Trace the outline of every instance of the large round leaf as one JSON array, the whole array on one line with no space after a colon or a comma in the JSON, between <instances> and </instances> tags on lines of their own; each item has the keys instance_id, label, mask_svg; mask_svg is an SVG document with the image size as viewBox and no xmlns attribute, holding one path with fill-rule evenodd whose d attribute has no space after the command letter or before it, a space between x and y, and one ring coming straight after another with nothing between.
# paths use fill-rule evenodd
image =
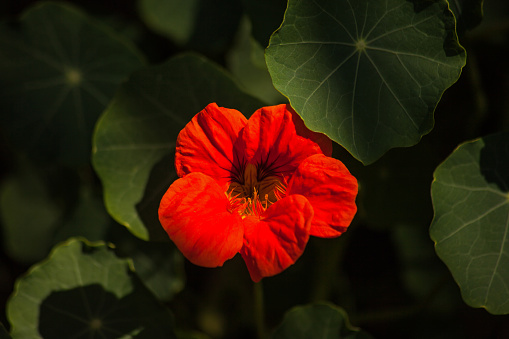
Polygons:
<instances>
[{"instance_id":1,"label":"large round leaf","mask_svg":"<svg viewBox=\"0 0 509 339\"><path fill-rule=\"evenodd\" d=\"M102 181L105 193L105 203L110 214L120 223L126 226L135 235L143 239L167 238L158 222L157 211L161 197L176 177L173 161L173 155L176 139L179 132L192 117L211 102L216 102L221 106L237 109L249 115L264 104L242 92L227 74L220 68L203 57L192 55L182 55L171 59L162 65L151 67L135 73L121 88L97 124L94 140L93 163L95 169Z\"/></svg>"},{"instance_id":2,"label":"large round leaf","mask_svg":"<svg viewBox=\"0 0 509 339\"><path fill-rule=\"evenodd\" d=\"M14 338L111 338L128 337L138 335L144 338L174 338L171 313L152 296L131 271L129 261L117 258L106 245L89 245L77 240L72 240L55 249L48 260L32 268L29 273L18 281L7 307L8 318L12 326L11 333Z\"/></svg>"},{"instance_id":3,"label":"large round leaf","mask_svg":"<svg viewBox=\"0 0 509 339\"><path fill-rule=\"evenodd\" d=\"M438 255L447 265L461 289L463 298L466 303L474 307L483 307L493 314L509 314L509 141L509 133L503 133L463 144L436 169L432 186L432 196L435 215L430 231L431 237L436 243L435 248Z\"/></svg>"},{"instance_id":4,"label":"large round leaf","mask_svg":"<svg viewBox=\"0 0 509 339\"><path fill-rule=\"evenodd\" d=\"M457 80L465 63L465 52L458 43L455 31L455 21L446 1L402 0L377 0L355 1L318 0L314 1L290 0L282 26L272 37L266 53L266 61L276 88L286 96L310 129L322 132L345 147L353 156L365 163L373 162L389 149L394 147L415 145L433 126L433 112L444 91Z\"/></svg>"},{"instance_id":5,"label":"large round leaf","mask_svg":"<svg viewBox=\"0 0 509 339\"><path fill-rule=\"evenodd\" d=\"M98 24L76 9L67 5L52 3L45 3L28 10L21 18L19 28L15 30L5 26L0 27L0 82L2 87L0 91L0 120L7 135L15 146L29 151L34 157L47 159L57 159L66 163L81 164L88 162L90 158L90 140L95 122L113 95L119 83L132 71L142 65L141 58L131 45L109 29Z\"/></svg>"},{"instance_id":6,"label":"large round leaf","mask_svg":"<svg viewBox=\"0 0 509 339\"><path fill-rule=\"evenodd\" d=\"M349 324L347 314L343 309L327 304L311 304L313 305L299 306L294 308L287 312L282 322L272 335L270 339L311 339L339 339L343 338L360 339L368 339L372 337L366 333L354 328Z\"/></svg>"}]
</instances>

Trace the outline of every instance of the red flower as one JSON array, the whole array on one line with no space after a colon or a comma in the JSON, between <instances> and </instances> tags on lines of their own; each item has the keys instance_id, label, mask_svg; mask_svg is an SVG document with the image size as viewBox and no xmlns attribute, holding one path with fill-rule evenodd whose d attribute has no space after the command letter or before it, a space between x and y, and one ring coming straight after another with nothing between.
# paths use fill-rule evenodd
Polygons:
<instances>
[{"instance_id":1,"label":"red flower","mask_svg":"<svg viewBox=\"0 0 509 339\"><path fill-rule=\"evenodd\" d=\"M159 219L166 232L187 259L197 265L208 267L217 267L240 252L254 281L280 273L295 262L303 252L310 235L321 237L335 237L345 232L356 212L355 198L357 193L357 181L340 161L329 157L332 152L332 143L327 136L308 130L298 115L287 104L258 109L248 121L239 111L220 107L212 103L194 117L180 133L177 140L175 162L177 173L180 178L171 185L162 199L159 209Z\"/></svg>"}]
</instances>

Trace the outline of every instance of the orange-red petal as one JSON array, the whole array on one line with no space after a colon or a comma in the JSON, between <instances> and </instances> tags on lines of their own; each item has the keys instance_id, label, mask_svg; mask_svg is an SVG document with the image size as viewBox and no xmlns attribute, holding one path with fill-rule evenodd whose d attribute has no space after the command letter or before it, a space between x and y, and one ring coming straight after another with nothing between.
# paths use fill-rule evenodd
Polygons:
<instances>
[{"instance_id":1,"label":"orange-red petal","mask_svg":"<svg viewBox=\"0 0 509 339\"><path fill-rule=\"evenodd\" d=\"M242 220L239 214L228 212L229 202L220 186L211 178L201 173L191 173L183 178L176 180L169 188L161 200L159 211L159 220L171 239L187 259L197 265L207 267L215 267L219 266L239 252L243 244L243 229Z\"/></svg>"},{"instance_id":2,"label":"orange-red petal","mask_svg":"<svg viewBox=\"0 0 509 339\"><path fill-rule=\"evenodd\" d=\"M272 205L266 210L261 219L249 217L243 220L245 224L244 244L241 250L241 254L246 264L252 280L258 282L264 277L276 275L292 265L303 253L309 237L310 222L313 216L313 210L307 199L299 195L294 195L282 199Z\"/></svg>"},{"instance_id":3,"label":"orange-red petal","mask_svg":"<svg viewBox=\"0 0 509 339\"><path fill-rule=\"evenodd\" d=\"M232 171L237 164L238 160L233 152L233 145L238 137L239 133L247 123L247 119L237 110L220 107L215 103L211 103L200 112L193 117L193 118L178 135L176 147L175 163L177 174L181 177L193 172L200 172L209 176L222 183L226 183L229 179Z\"/></svg>"},{"instance_id":4,"label":"orange-red petal","mask_svg":"<svg viewBox=\"0 0 509 339\"><path fill-rule=\"evenodd\" d=\"M342 234L350 224L357 210L355 201L358 190L357 180L350 173L346 167L341 161L322 155L313 155L302 162L292 177L287 188L287 195L298 194L305 196L313 207L314 215L311 226L310 235L325 238L336 237Z\"/></svg>"},{"instance_id":5,"label":"orange-red petal","mask_svg":"<svg viewBox=\"0 0 509 339\"><path fill-rule=\"evenodd\" d=\"M293 121L295 125L296 131L298 135L311 140L320 146L321 150L322 150L323 154L330 157L332 154L332 142L330 138L325 134L312 131L306 127L301 117L295 112L291 106L287 105L287 109L292 112L293 117Z\"/></svg>"},{"instance_id":6,"label":"orange-red petal","mask_svg":"<svg viewBox=\"0 0 509 339\"><path fill-rule=\"evenodd\" d=\"M258 110L251 116L242 132L238 141L235 145L237 152L245 154L248 162L258 165L262 164L278 173L288 174L294 171L302 161L311 155L323 153L319 145L310 139L298 135L296 130L295 119L300 119L294 112L289 110L290 106L282 105L264 107ZM299 128L306 128L299 125Z\"/></svg>"}]
</instances>

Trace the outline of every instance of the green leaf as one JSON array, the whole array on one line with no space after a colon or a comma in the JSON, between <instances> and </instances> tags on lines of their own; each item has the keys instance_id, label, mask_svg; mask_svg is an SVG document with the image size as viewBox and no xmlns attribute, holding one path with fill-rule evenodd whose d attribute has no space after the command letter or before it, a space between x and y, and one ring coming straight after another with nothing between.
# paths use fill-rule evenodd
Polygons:
<instances>
[{"instance_id":1,"label":"green leaf","mask_svg":"<svg viewBox=\"0 0 509 339\"><path fill-rule=\"evenodd\" d=\"M23 166L20 171L6 178L0 188L0 219L3 226L3 245L9 256L19 262L28 263L33 263L46 257L53 244L53 234L58 228L64 213L64 207L54 199L47 184L39 170L30 166Z\"/></svg>"},{"instance_id":2,"label":"green leaf","mask_svg":"<svg viewBox=\"0 0 509 339\"><path fill-rule=\"evenodd\" d=\"M276 88L287 97L310 129L327 134L330 138L344 146L352 155L366 164L374 162L390 148L415 145L434 126L433 112L444 91L457 80L465 63L465 51L458 43L455 31L455 21L446 1L406 0L380 0L350 1L320 0L314 1L290 0L282 26L272 37L266 53L266 62Z\"/></svg>"},{"instance_id":3,"label":"green leaf","mask_svg":"<svg viewBox=\"0 0 509 339\"><path fill-rule=\"evenodd\" d=\"M0 93L0 120L7 136L15 146L27 151L33 156L39 159L52 160L57 159L67 164L82 164L88 162L90 157L90 140L95 122L113 95L119 83L133 70L139 68L142 64L140 54L129 44L107 27L97 24L80 11L68 5L52 3L42 3L28 10L20 19L19 29L12 29L5 25L0 27L0 80L3 87Z\"/></svg>"},{"instance_id":4,"label":"green leaf","mask_svg":"<svg viewBox=\"0 0 509 339\"><path fill-rule=\"evenodd\" d=\"M202 52L209 52L216 55L222 53L232 40L241 17L242 9L238 0L217 0L213 1L203 0L139 0L138 4L140 15L146 24L155 31L173 40L176 44Z\"/></svg>"},{"instance_id":5,"label":"green leaf","mask_svg":"<svg viewBox=\"0 0 509 339\"><path fill-rule=\"evenodd\" d=\"M57 247L46 261L33 267L26 276L17 281L15 289L7 306L7 315L12 326L11 335L16 338L70 338L75 337L98 338L129 337L137 335L146 338L173 338L172 317L168 310L159 303L145 288L130 269L130 262L116 257L111 249L103 245L89 245L74 239Z\"/></svg>"},{"instance_id":6,"label":"green leaf","mask_svg":"<svg viewBox=\"0 0 509 339\"><path fill-rule=\"evenodd\" d=\"M352 339L371 338L371 336L365 332L355 329L349 324L346 312L342 309L332 305L324 304L312 304L312 305L293 307L285 316L282 323L277 328L270 338L275 339L334 339L347 338Z\"/></svg>"},{"instance_id":7,"label":"green leaf","mask_svg":"<svg viewBox=\"0 0 509 339\"><path fill-rule=\"evenodd\" d=\"M450 8L454 15L457 21L457 29L459 34L461 35L468 30L475 28L481 22L483 15L483 0L449 0Z\"/></svg>"},{"instance_id":8,"label":"green leaf","mask_svg":"<svg viewBox=\"0 0 509 339\"><path fill-rule=\"evenodd\" d=\"M115 250L118 256L132 259L133 264L138 277L142 280L145 286L161 301L170 301L176 293L180 292L184 287L185 280L184 263L183 257L179 250L174 246L169 245L167 242L147 242L139 239L132 235L126 228L120 226L112 230L111 235L111 240L115 245Z\"/></svg>"},{"instance_id":9,"label":"green leaf","mask_svg":"<svg viewBox=\"0 0 509 339\"><path fill-rule=\"evenodd\" d=\"M276 90L273 85L265 63L264 54L264 49L251 35L251 23L246 17L242 21L233 47L226 56L228 68L247 92L263 101L269 105L274 105L287 102L287 99Z\"/></svg>"},{"instance_id":10,"label":"green leaf","mask_svg":"<svg viewBox=\"0 0 509 339\"><path fill-rule=\"evenodd\" d=\"M431 237L435 242L436 253L446 264L460 287L464 301L472 307L482 307L494 314L509 314L509 247L506 246L509 240L509 133L501 133L461 145L436 169L432 186L432 197L435 214L430 230Z\"/></svg>"},{"instance_id":11,"label":"green leaf","mask_svg":"<svg viewBox=\"0 0 509 339\"><path fill-rule=\"evenodd\" d=\"M118 222L125 226L135 235L143 239L168 239L159 223L157 211L160 200L171 183L177 178L173 163L173 154L178 133L192 117L210 103L215 101L220 106L237 109L245 114L249 115L262 106L261 102L242 92L225 71L202 57L190 54L175 57L163 64L137 72L123 85L98 123L94 137L93 164L103 184L107 209Z\"/></svg>"}]
</instances>

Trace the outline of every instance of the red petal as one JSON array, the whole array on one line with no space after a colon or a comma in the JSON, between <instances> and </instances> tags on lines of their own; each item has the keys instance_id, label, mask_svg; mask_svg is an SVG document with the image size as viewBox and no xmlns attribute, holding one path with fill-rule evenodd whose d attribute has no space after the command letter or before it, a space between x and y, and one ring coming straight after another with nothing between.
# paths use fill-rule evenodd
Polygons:
<instances>
[{"instance_id":1,"label":"red petal","mask_svg":"<svg viewBox=\"0 0 509 339\"><path fill-rule=\"evenodd\" d=\"M229 181L234 162L237 158L233 153L233 144L238 137L239 133L247 123L247 119L237 110L218 107L216 103L211 103L203 110L197 114L192 119L179 134L177 139L176 150L175 163L177 174L181 177L193 172L201 172L223 183Z\"/></svg>"},{"instance_id":2,"label":"red petal","mask_svg":"<svg viewBox=\"0 0 509 339\"><path fill-rule=\"evenodd\" d=\"M314 211L314 215L310 231L310 235L321 237L336 237L342 234L350 224L357 210L355 200L358 190L357 180L350 173L343 163L338 160L322 155L314 155L302 162L291 179L287 188L287 195L298 194L305 196L311 204Z\"/></svg>"},{"instance_id":3,"label":"red petal","mask_svg":"<svg viewBox=\"0 0 509 339\"><path fill-rule=\"evenodd\" d=\"M238 152L245 152L248 162L255 164L265 164L264 168L277 173L289 174L295 170L302 161L311 155L322 153L320 146L313 141L297 134L296 127L294 120L300 119L297 115L288 109L291 106L283 105L278 105L261 108L254 113L241 133L241 136L235 146ZM305 127L298 124L300 129Z\"/></svg>"},{"instance_id":4,"label":"red petal","mask_svg":"<svg viewBox=\"0 0 509 339\"><path fill-rule=\"evenodd\" d=\"M187 259L198 266L213 267L221 266L225 261L233 257L241 249L243 240L243 229L242 220L239 214L228 212L229 202L220 186L211 178L201 173L191 173L183 178L176 180L169 188L161 200L159 211L159 220L171 239Z\"/></svg>"},{"instance_id":5,"label":"red petal","mask_svg":"<svg viewBox=\"0 0 509 339\"><path fill-rule=\"evenodd\" d=\"M269 207L265 212L261 220L250 216L244 219L245 226L244 245L241 250L241 254L246 264L253 281L257 282L264 277L271 276L280 273L294 263L302 254L309 238L310 222L313 216L313 209L305 197L297 195L293 195L282 199Z\"/></svg>"},{"instance_id":6,"label":"red petal","mask_svg":"<svg viewBox=\"0 0 509 339\"><path fill-rule=\"evenodd\" d=\"M321 150L322 150L323 154L330 157L332 154L333 149L332 148L332 142L330 138L326 135L322 133L319 133L309 130L304 123L301 117L295 112L291 106L287 105L287 109L291 111L293 115L293 121L295 125L297 134L303 137L311 140L320 146Z\"/></svg>"}]
</instances>

